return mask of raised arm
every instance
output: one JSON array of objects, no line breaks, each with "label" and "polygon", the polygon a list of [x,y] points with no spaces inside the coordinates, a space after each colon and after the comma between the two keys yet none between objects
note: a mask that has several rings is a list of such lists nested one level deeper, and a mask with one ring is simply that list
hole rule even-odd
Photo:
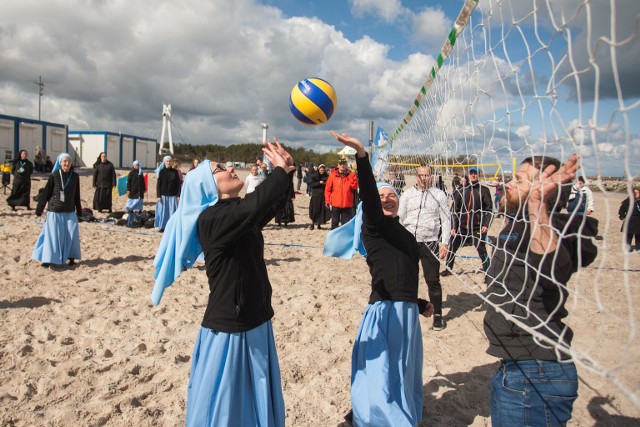
[{"label": "raised arm", "polygon": [[366,152],[362,143],[357,139],[346,134],[338,134],[334,131],[330,131],[333,136],[339,141],[345,145],[350,147],[356,150],[356,160],[358,168],[358,177],[360,189],[360,198],[363,203],[363,212],[365,212],[371,221],[375,222],[384,216],[382,209],[381,203],[374,176]]},{"label": "raised arm", "polygon": [[532,186],[528,198],[527,207],[531,228],[531,240],[530,250],[535,253],[541,254],[548,253],[555,251],[557,247],[558,236],[552,228],[550,224],[550,217],[546,200],[547,195],[559,190],[559,185],[572,179],[576,176],[576,172],[580,166],[578,157],[575,153],[568,161],[557,170],[552,164],[536,175],[532,182]]}]

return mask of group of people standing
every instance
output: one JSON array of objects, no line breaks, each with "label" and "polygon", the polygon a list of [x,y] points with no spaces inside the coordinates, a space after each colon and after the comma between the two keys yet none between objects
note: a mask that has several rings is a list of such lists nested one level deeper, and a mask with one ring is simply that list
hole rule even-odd
[{"label": "group of people standing", "polygon": [[[559,189],[574,178],[580,165],[576,154],[564,164],[548,156],[524,159],[513,181],[503,185],[504,210],[507,218],[491,257],[479,248],[492,218],[493,204],[488,188],[479,184],[477,171],[470,170],[467,184],[455,189],[451,206],[447,194],[433,184],[431,168],[427,165],[417,168],[416,184],[401,195],[392,184],[376,182],[364,146],[358,139],[331,131],[333,138],[356,151],[357,177],[341,162],[330,174],[322,164],[314,174],[309,215],[318,228],[328,220],[330,204],[332,224],[325,246],[326,255],[348,258],[358,251],[365,256],[371,276],[368,302],[353,345],[351,376],[351,410],[347,420],[358,426],[416,426],[421,422],[423,409],[423,341],[419,316],[434,317],[433,329],[442,330],[442,291],[439,278],[439,265],[469,238],[473,240],[480,254],[487,286],[484,328],[489,344],[488,352],[502,361],[490,385],[492,426],[520,425],[525,420],[563,425],[570,419],[578,388],[577,372],[569,353],[573,332],[563,321],[566,316],[567,283],[574,272],[593,261],[598,253],[593,241],[599,223],[588,214],[594,209],[585,201],[585,216],[559,213],[555,207],[565,205],[571,194]],[[240,199],[243,184],[232,166],[206,161],[194,166],[184,178],[167,155],[156,171],[157,179],[156,226],[164,231],[154,262],[156,270],[152,302],[157,305],[167,287],[203,253],[210,294],[194,349],[187,398],[187,425],[284,426],[285,413],[279,365],[271,320],[273,316],[272,291],[265,262],[262,228],[290,203],[296,163],[276,139],[273,144],[266,141],[262,150],[274,169]],[[80,258],[78,219],[82,212],[79,175],[73,170],[70,154],[59,154],[38,202],[35,215],[40,216],[48,204],[47,218],[31,256],[45,265],[73,263]],[[114,167],[103,152],[94,169],[94,209],[112,210],[110,192],[116,184]],[[145,192],[140,162],[134,161],[129,176],[127,209],[138,210]],[[30,186],[28,153],[22,151],[14,163],[23,193]],[[634,197],[621,206],[620,218],[640,218],[640,191],[634,189]],[[418,297],[420,263],[428,286],[430,302]],[[501,313],[509,312],[523,319],[524,325],[513,322]],[[360,205],[354,210],[355,190],[359,188]],[[22,192],[10,195],[15,207]],[[570,231],[561,237],[558,229]]]},{"label": "group of people standing", "polygon": [[[284,408],[279,365],[271,322],[274,312],[271,302],[272,291],[264,259],[263,228],[287,199],[295,172],[293,157],[275,140],[264,144],[263,152],[275,168],[254,190],[239,198],[243,183],[233,171],[213,162],[205,162],[185,178],[180,206],[167,225],[154,262],[156,273],[152,301],[157,305],[166,288],[203,253],[209,285],[209,298],[193,354],[187,401],[187,425],[284,426]],[[461,193],[461,206],[467,206],[457,225],[448,225],[453,219],[446,194],[430,184],[431,169],[427,166],[419,167],[416,186],[406,190],[402,198],[390,183],[376,182],[363,144],[358,139],[331,131],[334,139],[355,150],[361,201],[353,217],[327,234],[323,254],[349,259],[356,251],[364,255],[371,275],[369,300],[353,344],[351,378],[351,411],[345,418],[356,426],[416,426],[421,422],[423,410],[423,341],[419,318],[439,312],[438,261],[445,258],[449,243],[448,228],[484,232],[482,218],[474,224],[474,178]],[[569,357],[572,332],[564,323],[567,281],[578,268],[590,264],[598,253],[592,239],[598,228],[596,219],[556,213],[550,208],[567,196],[557,188],[574,178],[580,165],[576,154],[563,165],[550,157],[525,158],[517,173],[517,179],[505,185],[507,220],[486,269],[488,307],[483,326],[489,342],[488,352],[502,361],[490,386],[492,426],[520,425],[525,420],[564,425],[571,416],[572,405],[577,395],[577,372]],[[420,262],[429,288],[429,302],[418,297]],[[318,167],[317,183],[326,187],[331,178],[324,167]],[[501,313],[512,312],[526,320],[526,327],[514,323]],[[562,236],[556,233],[557,228],[576,231]],[[526,316],[526,310],[532,311],[536,316]],[[545,345],[533,331],[544,337]]]},{"label": "group of people standing", "polygon": [[309,205],[309,217],[311,221],[310,229],[322,229],[323,224],[331,220],[331,230],[348,222],[356,214],[356,203],[358,199],[358,177],[356,173],[350,170],[346,159],[340,159],[336,167],[329,172],[324,164],[320,164],[317,168],[310,171],[307,180],[307,185],[311,192],[311,197]]}]

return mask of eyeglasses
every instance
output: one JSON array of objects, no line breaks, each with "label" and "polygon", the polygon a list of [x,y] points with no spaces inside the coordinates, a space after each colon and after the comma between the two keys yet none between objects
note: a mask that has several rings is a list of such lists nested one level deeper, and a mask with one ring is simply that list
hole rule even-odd
[{"label": "eyeglasses", "polygon": [[215,167],[212,171],[213,176],[214,175],[219,172],[223,172],[226,171],[226,168],[221,166],[218,162]]}]

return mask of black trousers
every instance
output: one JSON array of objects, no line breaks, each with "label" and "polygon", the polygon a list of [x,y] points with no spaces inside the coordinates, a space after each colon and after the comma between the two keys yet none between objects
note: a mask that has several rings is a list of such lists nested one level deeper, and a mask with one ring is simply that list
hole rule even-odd
[{"label": "black trousers", "polygon": [[630,248],[635,235],[635,249],[636,251],[640,251],[640,234],[636,234],[630,233],[626,235],[626,241],[628,246]]},{"label": "black trousers", "polygon": [[353,211],[351,207],[347,208],[338,208],[332,206],[331,211],[331,229],[335,229],[340,225],[346,224],[353,216]]},{"label": "black trousers", "polygon": [[480,231],[470,233],[468,230],[461,228],[456,235],[450,238],[449,251],[446,264],[448,269],[453,269],[455,258],[455,254],[460,247],[469,243],[476,247],[479,256],[482,262],[482,267],[485,272],[488,270],[489,264],[489,259],[486,247],[486,234],[481,234]]},{"label": "black trousers", "polygon": [[438,315],[442,315],[442,291],[439,274],[440,266],[440,262],[438,257],[439,253],[439,245],[437,241],[433,242],[419,242],[419,255],[425,280],[427,284],[429,299],[434,307],[434,314]]}]

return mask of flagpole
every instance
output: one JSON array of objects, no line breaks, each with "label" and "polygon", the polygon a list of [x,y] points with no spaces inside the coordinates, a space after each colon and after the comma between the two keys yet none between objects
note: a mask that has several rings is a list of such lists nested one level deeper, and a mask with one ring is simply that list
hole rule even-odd
[{"label": "flagpole", "polygon": [[374,121],[370,121],[369,130],[369,157],[371,160],[372,156],[372,152],[374,133]]}]

